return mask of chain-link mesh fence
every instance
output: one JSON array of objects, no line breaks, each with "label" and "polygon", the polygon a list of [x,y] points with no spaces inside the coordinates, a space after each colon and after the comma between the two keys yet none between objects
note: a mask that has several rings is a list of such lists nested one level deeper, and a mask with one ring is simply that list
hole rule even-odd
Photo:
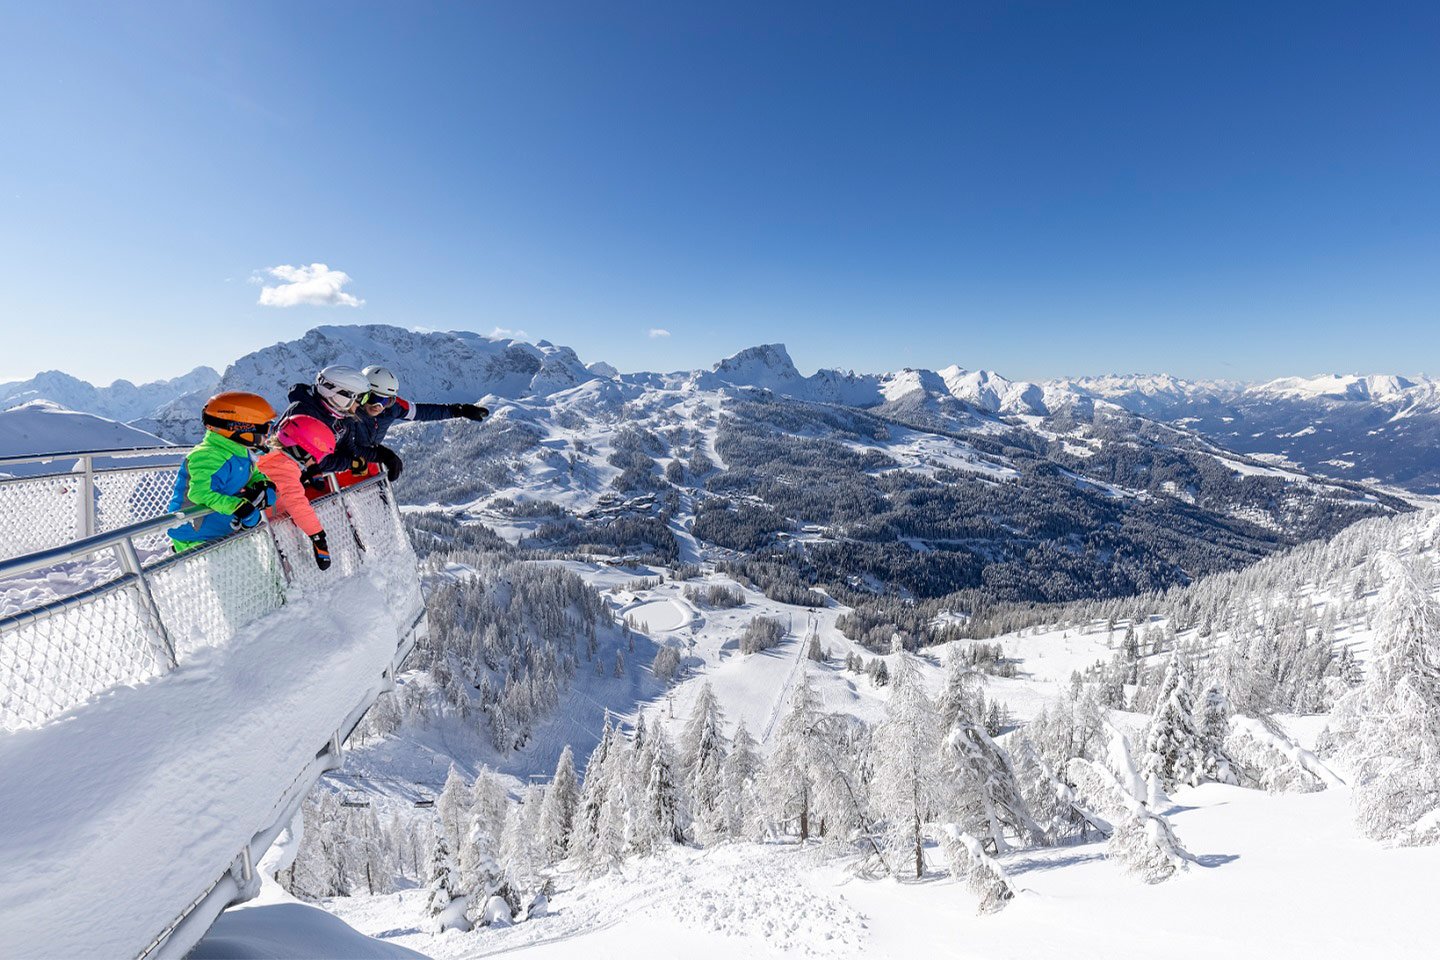
[{"label": "chain-link mesh fence", "polygon": [[162,619],[169,629],[177,658],[207,646],[218,646],[227,643],[241,627],[280,607],[286,600],[284,579],[275,549],[267,531],[259,527],[165,561],[146,575]]},{"label": "chain-link mesh fence", "polygon": [[80,528],[80,515],[83,502],[81,492],[88,486],[84,474],[61,474],[50,476],[0,480],[0,559],[6,559],[58,546],[76,539]]},{"label": "chain-link mesh fence", "polygon": [[95,478],[95,533],[111,531],[164,513],[172,495],[179,468],[142,467],[96,473]]},{"label": "chain-link mesh fence", "polygon": [[161,515],[169,504],[178,470],[178,464],[103,468],[88,474],[85,470],[86,459],[81,456],[73,470],[52,472],[41,475],[0,479],[0,559],[7,559],[62,545],[92,534],[106,532]]},{"label": "chain-link mesh fence", "polygon": [[309,539],[286,518],[152,564],[140,576],[124,573],[112,556],[92,557],[90,562],[119,580],[0,619],[0,728],[11,729],[37,725],[109,688],[146,679],[166,669],[163,635],[167,635],[179,663],[199,648],[229,643],[240,629],[296,597],[318,591],[366,568],[377,571],[391,608],[411,622],[422,608],[414,556],[387,485],[376,480],[316,503],[331,549],[332,567],[323,573],[315,566]]},{"label": "chain-link mesh fence", "polygon": [[7,729],[35,726],[105,690],[121,685],[137,683],[159,674],[165,668],[154,656],[160,628],[133,577],[72,599],[59,611],[24,622],[0,634],[0,727]]}]

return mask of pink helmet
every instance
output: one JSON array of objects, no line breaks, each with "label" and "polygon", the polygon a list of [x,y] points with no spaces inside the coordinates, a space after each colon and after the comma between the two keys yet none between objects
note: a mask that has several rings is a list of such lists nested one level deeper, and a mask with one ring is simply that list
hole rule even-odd
[{"label": "pink helmet", "polygon": [[303,450],[316,460],[322,459],[336,450],[336,439],[331,430],[317,418],[302,414],[297,414],[282,421],[276,431],[276,437],[281,445],[287,447],[297,447]]}]

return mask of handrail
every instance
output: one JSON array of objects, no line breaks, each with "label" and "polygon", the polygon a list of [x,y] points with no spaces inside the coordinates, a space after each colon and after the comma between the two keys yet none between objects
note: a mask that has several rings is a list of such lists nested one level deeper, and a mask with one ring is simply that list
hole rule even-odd
[{"label": "handrail", "polygon": [[105,477],[128,473],[137,473],[161,470],[172,470],[178,467],[178,461],[174,464],[144,464],[120,466],[93,467],[89,471],[63,470],[50,473],[38,473],[13,476],[0,476],[0,485],[30,483],[37,481],[68,477]]},{"label": "handrail", "polygon": [[56,460],[104,457],[152,456],[169,453],[187,453],[190,448],[182,445],[170,444],[161,446],[57,452],[8,456],[0,456],[0,469],[11,464],[39,462],[48,462]]},{"label": "handrail", "polygon": [[5,560],[0,560],[0,580],[20,575],[117,546],[130,538],[156,532],[214,512],[210,507],[193,506],[183,510],[164,514],[105,533],[98,534],[55,547]]}]

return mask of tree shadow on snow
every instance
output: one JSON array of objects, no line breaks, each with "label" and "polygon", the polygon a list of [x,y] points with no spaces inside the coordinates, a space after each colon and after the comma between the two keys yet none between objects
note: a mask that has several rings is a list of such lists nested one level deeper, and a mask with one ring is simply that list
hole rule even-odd
[{"label": "tree shadow on snow", "polygon": [[1044,871],[1107,859],[1103,851],[1090,853],[1080,853],[1060,858],[1027,858],[1005,863],[1006,872],[1012,876],[1033,872]]},{"label": "tree shadow on snow", "polygon": [[1202,855],[1194,855],[1194,862],[1198,865],[1207,868],[1215,868],[1229,863],[1239,859],[1241,855],[1235,854],[1206,854]]}]

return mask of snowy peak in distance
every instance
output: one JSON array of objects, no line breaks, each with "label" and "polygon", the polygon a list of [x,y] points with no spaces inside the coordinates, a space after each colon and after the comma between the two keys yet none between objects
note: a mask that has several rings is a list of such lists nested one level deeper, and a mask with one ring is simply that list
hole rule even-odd
[{"label": "snowy peak in distance", "polygon": [[117,380],[108,387],[99,387],[60,371],[45,371],[28,380],[0,384],[0,409],[7,409],[38,400],[47,401],[69,410],[79,411],[118,421],[128,421],[152,415],[178,397],[194,393],[211,394],[221,376],[212,368],[201,366],[180,377],[154,381],[137,386],[128,380]]},{"label": "snowy peak in distance", "polygon": [[1041,388],[1034,384],[1009,379],[989,371],[968,371],[955,364],[938,372],[921,368],[905,368],[896,372],[877,375],[822,369],[810,377],[801,376],[783,344],[771,344],[749,348],[715,364],[710,374],[695,374],[696,385],[704,386],[716,381],[734,386],[761,388],[796,399],[864,407],[954,399],[993,414],[1045,414],[1044,397]]},{"label": "snowy peak in distance", "polygon": [[713,373],[721,380],[736,385],[760,387],[783,393],[805,382],[793,363],[784,344],[768,344],[745,349],[733,356],[720,361],[713,366]]},{"label": "snowy peak in distance", "polygon": [[1248,388],[1247,393],[1304,400],[1309,399],[1376,401],[1402,400],[1406,394],[1423,387],[1425,393],[1433,393],[1435,383],[1425,378],[1415,380],[1393,375],[1346,375],[1330,374],[1308,378],[1294,377],[1277,379]]},{"label": "snowy peak in distance", "polygon": [[472,401],[490,395],[509,397],[546,396],[596,378],[571,349],[542,341],[533,344],[509,339],[494,339],[466,331],[417,331],[386,325],[315,327],[299,339],[273,345],[244,356],[228,367],[220,383],[222,389],[252,390],[277,402],[282,402],[293,384],[312,382],[316,371],[330,364],[344,364],[359,368],[376,363],[391,368],[400,380],[402,396],[418,400],[443,402]]},{"label": "snowy peak in distance", "polygon": [[1014,381],[987,370],[967,371],[955,364],[939,371],[939,375],[949,393],[956,398],[970,403],[990,413],[1045,415],[1047,411],[1043,389],[1038,385],[1024,381]]}]

